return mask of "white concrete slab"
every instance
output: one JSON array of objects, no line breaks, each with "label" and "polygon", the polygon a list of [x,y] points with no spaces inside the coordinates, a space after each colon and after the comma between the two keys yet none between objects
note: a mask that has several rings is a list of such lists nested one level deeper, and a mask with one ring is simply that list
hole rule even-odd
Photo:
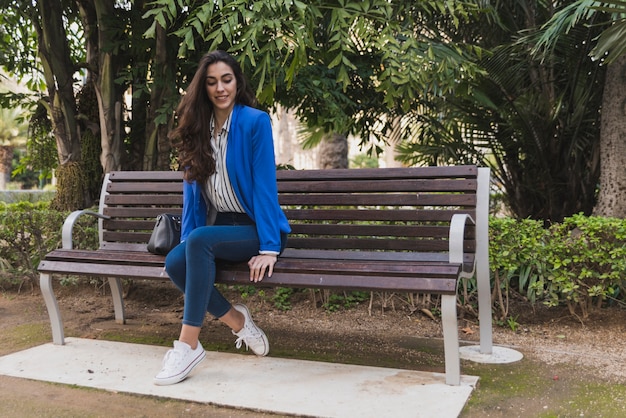
[{"label": "white concrete slab", "polygon": [[302,416],[329,417],[457,417],[477,384],[478,377],[462,376],[461,386],[446,386],[444,374],[364,366],[359,366],[267,357],[260,358],[253,355],[207,352],[207,357],[184,382],[170,386],[154,386],[151,379],[158,370],[167,348],[163,347],[67,337],[65,346],[46,344],[0,357],[0,374],[11,376],[101,389],[111,391],[171,398],[252,410]]}]

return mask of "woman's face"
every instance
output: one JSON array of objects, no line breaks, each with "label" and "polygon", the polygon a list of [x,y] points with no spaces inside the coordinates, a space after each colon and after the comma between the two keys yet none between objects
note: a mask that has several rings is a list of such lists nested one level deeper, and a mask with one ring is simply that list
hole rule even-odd
[{"label": "woman's face", "polygon": [[205,85],[207,94],[214,107],[214,111],[218,114],[228,115],[233,108],[235,104],[237,89],[237,81],[234,72],[230,66],[223,62],[219,61],[208,66]]}]

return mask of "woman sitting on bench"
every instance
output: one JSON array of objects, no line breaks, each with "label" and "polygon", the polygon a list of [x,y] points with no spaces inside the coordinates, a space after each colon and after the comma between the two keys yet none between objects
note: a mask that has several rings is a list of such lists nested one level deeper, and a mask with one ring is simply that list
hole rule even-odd
[{"label": "woman sitting on bench", "polygon": [[235,347],[240,348],[243,343],[258,356],[266,356],[269,351],[269,343],[263,331],[255,325],[246,306],[242,304],[231,305],[215,287],[216,260],[239,262],[248,260],[251,282],[261,281],[265,275],[271,276],[278,256],[284,248],[290,228],[287,220],[278,203],[272,130],[269,115],[254,108],[257,101],[236,60],[230,55],[220,50],[205,55],[177,109],[177,126],[170,134],[173,146],[178,149],[180,166],[184,167],[183,206],[181,243],[166,256],[165,268],[172,281],[184,294],[184,311],[180,336],[165,356],[161,370],[154,379],[156,385],[167,385],[181,382],[206,355],[199,341],[199,333],[207,311],[229,326],[237,337]]}]

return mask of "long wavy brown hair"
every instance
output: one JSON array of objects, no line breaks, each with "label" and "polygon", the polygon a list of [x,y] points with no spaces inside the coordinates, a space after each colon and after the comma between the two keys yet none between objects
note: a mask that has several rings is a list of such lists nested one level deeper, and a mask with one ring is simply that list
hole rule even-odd
[{"label": "long wavy brown hair", "polygon": [[253,107],[257,106],[257,100],[237,60],[225,51],[216,50],[205,54],[201,59],[195,74],[176,110],[177,120],[177,125],[168,135],[173,147],[178,150],[178,158],[180,166],[185,168],[184,178],[189,181],[195,180],[199,182],[205,182],[215,170],[215,162],[210,141],[210,123],[214,112],[213,105],[206,92],[206,76],[208,67],[218,62],[223,62],[231,68],[236,79],[237,83],[236,103]]}]

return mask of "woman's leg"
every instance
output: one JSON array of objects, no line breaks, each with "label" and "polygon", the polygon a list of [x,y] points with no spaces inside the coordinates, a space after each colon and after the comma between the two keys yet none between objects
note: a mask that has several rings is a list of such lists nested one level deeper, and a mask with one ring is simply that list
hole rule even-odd
[{"label": "woman's leg", "polygon": [[185,242],[185,301],[183,317],[183,324],[197,327],[201,326],[207,311],[216,317],[221,318],[231,309],[231,305],[215,288],[215,277],[216,271],[215,260],[219,259],[234,262],[246,261],[258,253],[259,244],[255,227],[251,225],[245,226],[212,226],[197,228],[190,234]]},{"label": "woman's leg", "polygon": [[177,383],[184,379],[189,373],[205,356],[204,350],[198,339],[202,323],[207,310],[232,328],[237,329],[238,324],[242,323],[236,344],[239,349],[243,341],[248,346],[254,337],[265,339],[260,343],[265,347],[263,351],[253,349],[265,355],[269,349],[266,336],[254,324],[247,310],[243,305],[234,307],[215,289],[215,258],[237,262],[246,260],[257,254],[259,245],[255,226],[249,226],[214,226],[198,228],[192,232],[186,240],[170,252],[166,259],[166,269],[173,282],[185,295],[183,323],[178,341],[174,341],[174,349],[168,351],[164,359],[162,368],[155,378],[154,383],[158,385],[165,385]]}]

